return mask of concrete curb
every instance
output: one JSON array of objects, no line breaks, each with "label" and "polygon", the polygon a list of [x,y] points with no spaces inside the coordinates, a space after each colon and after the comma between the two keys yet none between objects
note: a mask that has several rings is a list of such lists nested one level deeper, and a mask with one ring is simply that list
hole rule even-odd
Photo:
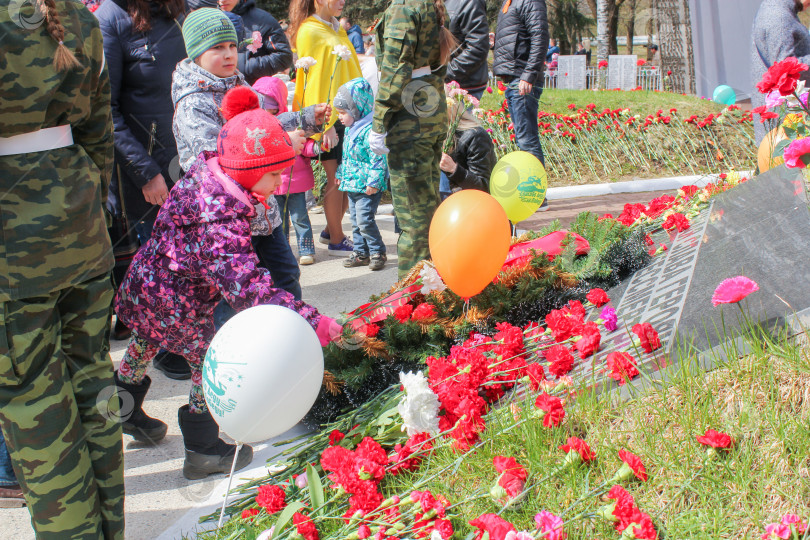
[{"label": "concrete curb", "polygon": [[[696,185],[702,187],[719,179],[719,174],[708,174],[706,175],[697,175],[633,181],[549,188],[547,192],[547,199],[553,200],[586,197],[625,193],[636,193],[654,191],[675,190],[687,185]],[[753,177],[753,171],[738,171],[741,177]]]}]

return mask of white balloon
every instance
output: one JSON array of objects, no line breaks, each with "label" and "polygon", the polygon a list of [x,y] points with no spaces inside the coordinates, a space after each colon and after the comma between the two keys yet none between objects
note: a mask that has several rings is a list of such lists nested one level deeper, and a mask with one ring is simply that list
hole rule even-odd
[{"label": "white balloon", "polygon": [[212,414],[223,431],[238,442],[249,443],[261,442],[286,432],[300,421],[314,404],[322,384],[324,369],[323,352],[315,331],[306,320],[293,310],[275,305],[261,305],[244,310],[227,321],[214,337],[206,355],[202,372],[204,397]]}]

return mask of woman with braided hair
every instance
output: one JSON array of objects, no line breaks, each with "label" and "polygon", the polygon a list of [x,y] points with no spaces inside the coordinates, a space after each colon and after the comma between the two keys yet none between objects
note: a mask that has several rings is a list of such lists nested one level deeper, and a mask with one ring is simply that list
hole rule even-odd
[{"label": "woman with braided hair", "polygon": [[445,26],[446,14],[442,0],[392,0],[377,28],[377,61],[381,76],[375,107],[373,125],[369,140],[372,150],[381,154],[388,153],[388,147],[393,149],[388,158],[394,209],[401,231],[398,243],[399,276],[403,278],[416,263],[429,257],[428,235],[430,222],[439,203],[440,161],[447,128],[447,109],[444,90],[446,67],[456,43],[453,35]]},{"label": "woman with braided hair", "polygon": [[107,337],[110,328],[112,291],[110,276],[113,260],[103,209],[113,156],[110,86],[103,53],[102,36],[96,19],[81,3],[70,0],[39,0],[0,11],[0,48],[2,52],[0,98],[0,193],[4,194],[0,216],[0,250],[4,255],[0,272],[0,423],[38,539],[92,538],[119,539],[124,537],[124,494],[122,436]]}]

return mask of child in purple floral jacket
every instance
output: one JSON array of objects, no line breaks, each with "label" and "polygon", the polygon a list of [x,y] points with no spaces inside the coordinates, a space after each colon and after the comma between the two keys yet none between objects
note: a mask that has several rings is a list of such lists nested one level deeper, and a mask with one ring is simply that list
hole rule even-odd
[{"label": "child in purple floral jacket", "polygon": [[[223,114],[230,119],[220,133],[217,144],[218,152],[203,152],[184,177],[175,186],[159,212],[151,239],[137,254],[117,294],[116,313],[134,332],[116,376],[117,385],[135,398],[133,412],[123,423],[124,431],[141,441],[154,442],[166,436],[167,424],[144,414],[142,404],[151,380],[144,372],[160,348],[185,356],[191,366],[192,384],[189,404],[181,408],[179,418],[185,446],[184,476],[191,479],[229,470],[235,449],[218,438],[218,427],[208,411],[202,392],[201,369],[206,351],[215,333],[212,317],[215,306],[223,298],[237,311],[261,304],[276,304],[295,310],[312,325],[324,345],[340,336],[341,327],[333,319],[319,314],[315,308],[295,299],[292,294],[274,287],[269,271],[261,267],[251,244],[250,220],[255,214],[254,205],[271,196],[280,183],[282,169],[291,165],[295,156],[290,140],[275,117],[260,109],[257,96],[248,87],[238,87],[228,93],[223,103]],[[245,445],[237,459],[237,469],[250,464],[253,449]]]}]

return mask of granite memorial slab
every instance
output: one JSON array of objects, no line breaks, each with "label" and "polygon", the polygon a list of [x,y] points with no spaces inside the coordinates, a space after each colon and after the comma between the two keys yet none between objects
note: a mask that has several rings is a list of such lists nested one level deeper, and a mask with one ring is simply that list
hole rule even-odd
[{"label": "granite memorial slab", "polygon": [[557,89],[582,90],[586,89],[586,76],[587,72],[586,59],[585,55],[567,55],[558,57],[557,78]]},{"label": "granite memorial slab", "polygon": [[[658,241],[667,241],[668,250],[616,287],[607,292],[618,317],[618,329],[604,336],[600,349],[593,358],[582,361],[572,376],[586,378],[606,371],[605,360],[610,352],[632,349],[633,324],[648,322],[658,332],[662,348],[646,355],[640,350],[630,352],[637,358],[640,372],[650,374],[676,363],[683,352],[696,355],[721,348],[724,343],[740,333],[742,326],[754,323],[767,330],[781,329],[789,322],[810,322],[810,270],[804,261],[810,252],[810,214],[803,175],[799,170],[781,167],[771,170],[714,197],[700,214],[692,219],[689,228],[668,238],[662,231]],[[724,279],[743,275],[756,282],[760,288],[738,304],[712,305],[712,296],[716,288]],[[602,377],[596,376],[593,384],[601,384]],[[595,320],[600,310],[596,310],[590,317]]]},{"label": "granite memorial slab", "polygon": [[608,58],[608,89],[613,89],[630,90],[637,87],[637,55],[610,55]]}]

